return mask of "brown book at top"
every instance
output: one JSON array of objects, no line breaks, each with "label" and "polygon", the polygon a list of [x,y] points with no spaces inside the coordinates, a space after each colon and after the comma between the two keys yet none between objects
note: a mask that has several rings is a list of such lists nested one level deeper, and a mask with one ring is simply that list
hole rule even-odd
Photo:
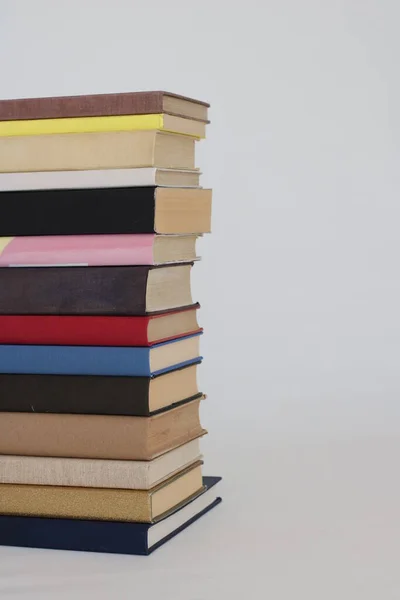
[{"label": "brown book at top", "polygon": [[149,92],[136,92],[56,97],[10,99],[0,100],[0,121],[84,117],[153,114],[163,113],[205,122],[208,122],[208,112],[209,104],[198,100],[162,91],[151,91]]}]

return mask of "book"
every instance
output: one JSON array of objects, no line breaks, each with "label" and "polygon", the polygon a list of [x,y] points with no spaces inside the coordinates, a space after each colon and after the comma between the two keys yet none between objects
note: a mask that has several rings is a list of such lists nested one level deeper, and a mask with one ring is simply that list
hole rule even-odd
[{"label": "book", "polygon": [[199,495],[202,490],[202,462],[199,461],[154,487],[149,490],[130,490],[122,489],[26,485],[10,484],[0,484],[0,514],[6,515],[29,516],[38,516],[52,518],[68,518],[151,523],[155,522],[172,511],[182,506],[184,502]]},{"label": "book", "polygon": [[200,361],[199,338],[199,333],[176,340],[172,340],[148,347],[125,347],[77,346],[17,345],[0,345],[0,373],[15,373],[82,375],[135,376],[153,376],[171,371]]},{"label": "book", "polygon": [[108,488],[148,490],[188,467],[201,460],[199,439],[195,439],[153,460],[147,461],[128,461],[91,459],[63,458],[24,456],[0,456],[0,483],[4,484],[60,486],[68,487]]},{"label": "book", "polygon": [[18,136],[0,137],[0,172],[53,171],[152,167],[193,170],[195,166],[194,161],[195,139],[187,136],[157,131],[126,131],[118,132],[78,133],[29,136]]},{"label": "book", "polygon": [[141,234],[107,235],[36,236],[0,237],[0,267],[53,266],[88,266],[159,265],[183,262],[192,262],[198,259],[196,255],[196,241],[198,236]]},{"label": "book", "polygon": [[206,431],[200,426],[199,411],[200,398],[148,417],[32,413],[2,412],[0,420],[0,455],[35,456],[73,458],[85,458],[115,460],[150,460],[203,435]]},{"label": "book", "polygon": [[169,340],[174,339],[201,332],[197,319],[198,304],[178,310],[144,316],[100,316],[16,315],[0,315],[0,344],[44,345],[89,346],[149,346]]},{"label": "book", "polygon": [[103,116],[163,113],[195,119],[202,121],[207,121],[209,104],[201,101],[164,91],[151,91],[147,92],[135,92],[57,97],[10,99],[0,101],[0,120],[47,119],[58,118]]},{"label": "book", "polygon": [[43,518],[35,517],[0,516],[0,545],[66,550],[116,553],[132,555],[148,555],[185,529],[210,510],[222,502],[218,495],[217,486],[221,479],[220,477],[203,477],[203,492],[194,499],[190,499],[185,505],[154,524],[148,524],[125,522]]},{"label": "book", "polygon": [[140,315],[193,305],[190,287],[190,264],[161,267],[137,266],[99,267],[68,267],[60,268],[54,267],[0,268],[0,314],[33,315],[37,314],[72,315],[118,315],[123,316]]},{"label": "book", "polygon": [[9,136],[22,136],[81,133],[156,130],[192,136],[196,138],[204,138],[206,133],[206,124],[200,121],[164,114],[149,114],[145,115],[104,116],[96,117],[60,118],[48,119],[0,121],[0,137]]},{"label": "book", "polygon": [[0,373],[0,412],[19,412],[116,415],[137,416],[149,416],[163,410],[202,396],[197,385],[197,367],[199,362],[160,375],[144,377],[112,376],[28,374]]},{"label": "book", "polygon": [[195,170],[159,169],[147,167],[145,168],[92,170],[84,171],[54,171],[7,173],[0,173],[0,192],[7,191],[62,189],[110,188],[144,186],[189,187],[199,187],[200,171]]},{"label": "book", "polygon": [[210,232],[212,194],[211,190],[201,189],[147,187],[132,187],[130,188],[114,188],[71,190],[55,190],[0,192],[0,202],[4,209],[0,223],[0,235],[8,237],[13,236],[27,236],[105,234],[198,234]]}]

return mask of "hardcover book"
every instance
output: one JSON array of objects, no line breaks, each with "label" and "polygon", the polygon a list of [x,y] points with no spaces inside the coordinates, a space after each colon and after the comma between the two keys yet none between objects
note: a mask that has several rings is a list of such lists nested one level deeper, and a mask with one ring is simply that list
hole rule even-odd
[{"label": "hardcover book", "polygon": [[0,192],[0,200],[3,210],[0,226],[0,236],[27,236],[105,234],[198,234],[210,232],[211,223],[212,191],[206,189],[141,187],[124,188],[85,189]]},{"label": "hardcover book", "polygon": [[89,346],[149,346],[169,340],[174,339],[201,332],[197,319],[198,304],[179,310],[144,316],[103,316],[11,315],[0,315],[0,344],[44,345]]},{"label": "hardcover book", "polygon": [[191,264],[162,267],[136,266],[100,267],[70,267],[58,268],[54,267],[0,268],[0,314],[31,315],[94,315],[139,316],[193,305],[190,287]]},{"label": "hardcover book", "polygon": [[110,347],[92,346],[0,345],[0,373],[16,373],[80,375],[135,376],[153,376],[171,371],[200,361],[199,339],[200,333],[190,336],[165,342],[149,347]]},{"label": "hardcover book", "polygon": [[199,495],[174,512],[154,524],[148,524],[125,522],[48,518],[34,517],[0,516],[0,545],[80,551],[102,552],[135,555],[148,555],[179,533],[221,502],[216,486],[221,478],[217,477],[203,477],[203,492]]},{"label": "hardcover book", "polygon": [[8,173],[0,173],[0,192],[7,191],[66,189],[110,188],[144,186],[189,187],[199,187],[200,172],[196,170],[159,169],[151,168],[115,169],[80,171],[55,171]]},{"label": "hardcover book", "polygon": [[14,413],[1,412],[0,425],[0,455],[8,455],[121,460],[151,460],[206,433],[200,425],[199,412],[200,399],[197,399],[149,417],[138,417],[66,414]]},{"label": "hardcover book", "polygon": [[201,101],[164,91],[151,91],[147,92],[136,92],[56,97],[9,99],[0,101],[0,120],[47,119],[77,117],[83,117],[163,113],[195,119],[202,121],[207,121],[209,104]]},{"label": "hardcover book", "polygon": [[131,168],[142,167],[149,167],[175,169],[194,169],[195,138],[188,136],[156,131],[124,131],[120,132],[79,133],[28,136],[18,136],[0,137],[0,172],[52,171]]},{"label": "hardcover book", "polygon": [[111,460],[20,456],[0,456],[0,484],[36,485],[74,487],[130,489],[149,490],[179,472],[201,460],[199,439],[195,439],[151,461],[127,461]]},{"label": "hardcover book", "polygon": [[183,262],[192,262],[197,259],[195,247],[197,236],[141,234],[122,234],[118,235],[103,235],[8,237],[0,237],[0,267],[49,266],[86,266],[159,265]]},{"label": "hardcover book", "polygon": [[197,384],[197,363],[161,375],[146,377],[90,375],[61,375],[0,373],[0,412],[19,412],[85,414],[140,416],[149,416],[160,411],[193,399],[202,397]]},{"label": "hardcover book", "polygon": [[0,515],[35,516],[54,518],[66,518],[153,523],[177,509],[190,499],[200,495],[202,488],[201,460],[190,466],[149,490],[143,490],[77,487],[47,486],[8,484],[0,484]]},{"label": "hardcover book", "polygon": [[205,138],[206,124],[197,120],[162,114],[149,114],[147,115],[105,116],[97,117],[61,118],[49,119],[0,121],[0,136],[23,136],[38,135],[84,133],[119,131],[135,131],[156,130],[192,136],[198,138]]}]

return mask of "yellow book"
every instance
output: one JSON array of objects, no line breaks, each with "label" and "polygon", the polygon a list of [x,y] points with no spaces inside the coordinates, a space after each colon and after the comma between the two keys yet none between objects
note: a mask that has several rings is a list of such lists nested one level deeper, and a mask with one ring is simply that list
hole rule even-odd
[{"label": "yellow book", "polygon": [[186,135],[196,138],[204,138],[206,123],[167,114],[148,114],[144,115],[131,115],[87,117],[48,119],[0,121],[0,137],[17,136],[31,136],[53,134],[110,132],[156,130]]}]

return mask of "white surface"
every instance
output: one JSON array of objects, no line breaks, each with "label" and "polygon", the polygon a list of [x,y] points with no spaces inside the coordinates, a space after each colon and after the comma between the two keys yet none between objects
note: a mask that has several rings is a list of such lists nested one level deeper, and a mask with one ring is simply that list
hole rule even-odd
[{"label": "white surface", "polygon": [[[205,447],[206,471],[225,476],[225,504],[150,559],[73,555],[15,550],[0,551],[0,600],[11,598],[132,598],[188,600],[247,598],[279,600],[399,599],[398,463],[400,423],[400,380],[398,370],[400,343],[398,255],[400,250],[398,65],[400,4],[392,0],[312,0],[184,1],[72,0],[68,2],[0,0],[0,97],[11,97],[165,89],[211,101],[212,107],[208,139],[198,145],[198,165],[203,172],[202,185],[214,187],[213,234],[200,242],[204,260],[195,267],[195,295],[202,303],[201,321],[204,326],[202,384],[209,397],[203,409],[203,423],[213,436]],[[255,476],[247,461],[259,462],[265,502],[256,502],[250,515],[246,511],[252,496],[243,486]],[[253,289],[257,307],[249,306],[249,289]],[[261,504],[265,514],[258,521],[253,517]],[[341,442],[346,436],[355,442]]]}]

